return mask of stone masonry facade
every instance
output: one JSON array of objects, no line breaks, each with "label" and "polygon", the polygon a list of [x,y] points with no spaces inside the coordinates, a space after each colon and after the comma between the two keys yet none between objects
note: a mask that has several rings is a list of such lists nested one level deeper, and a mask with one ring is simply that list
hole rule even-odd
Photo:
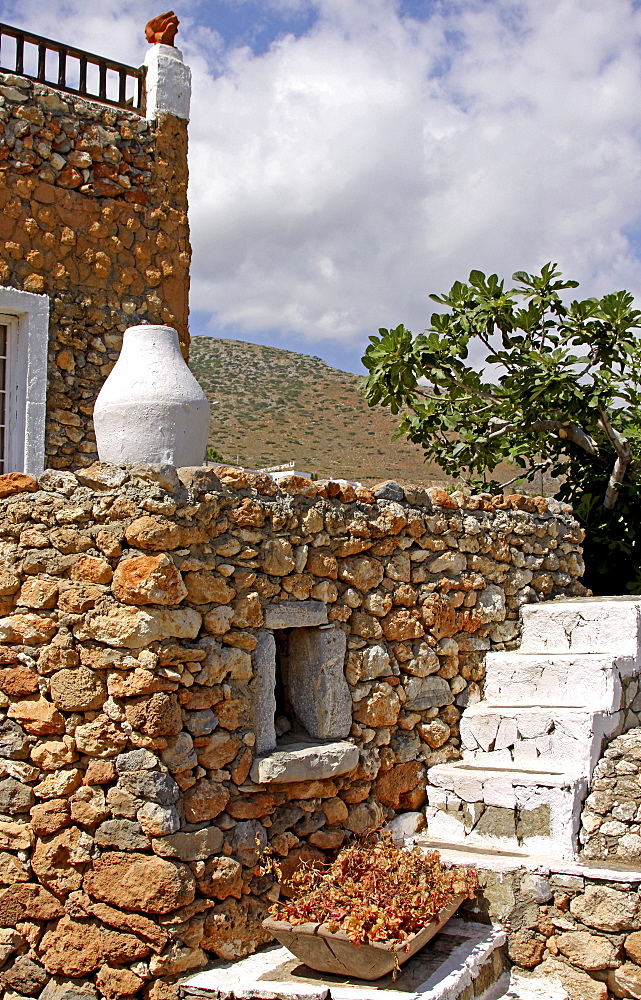
[{"label": "stone masonry facade", "polygon": [[637,870],[601,870],[575,864],[556,868],[537,867],[479,871],[480,893],[476,903],[465,904],[470,916],[492,921],[504,927],[508,937],[508,956],[518,972],[560,980],[570,1000],[610,1000],[614,998],[637,998],[641,996],[641,876]]},{"label": "stone masonry facade", "polygon": [[[633,728],[613,740],[595,769],[589,795],[582,814],[582,827],[580,835],[583,846],[582,855],[587,859],[640,864],[641,857],[641,729]],[[632,703],[632,710],[641,711],[641,700],[634,690],[635,699]]]},{"label": "stone masonry facade", "polygon": [[176,327],[186,355],[190,249],[187,213],[187,122],[168,114],[150,122],[125,109],[108,107],[77,96],[68,95],[19,76],[0,74],[0,270],[0,285],[45,295],[50,299],[46,449],[46,465],[57,469],[90,465],[97,457],[92,418],[94,400],[118,357],[125,328],[138,323],[160,323]]},{"label": "stone masonry facade", "polygon": [[[63,981],[82,980],[83,997],[170,997],[172,977],[216,957],[230,959],[250,952],[267,940],[260,923],[275,892],[274,879],[259,866],[265,850],[282,866],[284,888],[300,860],[322,861],[349,838],[379,828],[400,813],[419,815],[425,800],[425,768],[460,756],[458,724],[463,707],[481,696],[484,651],[517,642],[519,607],[544,597],[581,595],[581,532],[567,507],[554,501],[521,497],[472,497],[388,483],[376,491],[291,477],[281,482],[231,469],[122,468],[97,464],[71,472],[48,469],[39,481],[17,474],[0,477],[0,886],[0,985],[15,994],[51,999]],[[347,732],[341,702],[320,718],[332,739],[308,740],[316,756],[305,774],[305,755],[286,743],[260,748],[268,727],[260,670],[278,629],[292,655],[292,635],[325,651],[317,678],[338,661],[348,700]],[[287,747],[294,772],[276,773]],[[288,740],[280,717],[275,732]]]}]

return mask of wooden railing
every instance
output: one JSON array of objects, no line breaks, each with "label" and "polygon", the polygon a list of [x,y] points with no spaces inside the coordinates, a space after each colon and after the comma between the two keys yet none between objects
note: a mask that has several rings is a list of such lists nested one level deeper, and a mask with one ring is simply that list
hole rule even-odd
[{"label": "wooden railing", "polygon": [[134,68],[13,27],[0,22],[0,71],[24,76],[70,94],[77,95],[106,104],[126,108],[144,115],[144,68]]}]

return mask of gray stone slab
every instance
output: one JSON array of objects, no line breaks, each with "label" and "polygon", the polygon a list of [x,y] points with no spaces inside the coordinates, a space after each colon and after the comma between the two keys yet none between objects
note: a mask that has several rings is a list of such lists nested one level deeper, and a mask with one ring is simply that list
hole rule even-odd
[{"label": "gray stone slab", "polygon": [[256,759],[252,765],[251,778],[255,783],[269,783],[301,781],[327,778],[345,773],[357,766],[359,758],[359,751],[355,745],[345,742],[334,742],[325,744],[307,743],[292,743],[266,757]]},{"label": "gray stone slab", "polygon": [[254,665],[257,681],[257,716],[256,739],[256,754],[263,754],[271,751],[276,747],[275,718],[276,703],[275,694],[276,672],[276,646],[274,637],[271,632],[264,631],[256,633],[257,645],[253,653]]},{"label": "gray stone slab", "polygon": [[299,628],[322,625],[328,622],[326,605],[320,601],[307,600],[309,601],[288,601],[278,604],[268,605],[264,610],[265,626],[270,629],[288,628],[292,627]]},{"label": "gray stone slab", "polygon": [[344,673],[344,666],[346,650],[346,634],[339,628],[307,628],[291,632],[288,645],[288,694],[295,714],[310,736],[320,739],[343,739],[349,735],[352,721],[352,699]]}]

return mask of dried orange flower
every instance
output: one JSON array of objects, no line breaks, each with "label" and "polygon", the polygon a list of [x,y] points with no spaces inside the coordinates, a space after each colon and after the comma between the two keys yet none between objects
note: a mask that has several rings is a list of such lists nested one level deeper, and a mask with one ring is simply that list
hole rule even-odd
[{"label": "dried orange flower", "polygon": [[296,893],[293,899],[273,905],[269,911],[275,919],[285,920],[294,925],[308,922],[323,923],[332,931],[342,929],[353,943],[360,944],[366,941],[401,942],[438,917],[441,910],[456,895],[464,895],[472,899],[479,884],[475,870],[460,867],[444,869],[437,851],[422,852],[419,848],[402,849],[387,840],[372,845],[357,843],[342,849],[324,874],[302,864],[293,877]]}]

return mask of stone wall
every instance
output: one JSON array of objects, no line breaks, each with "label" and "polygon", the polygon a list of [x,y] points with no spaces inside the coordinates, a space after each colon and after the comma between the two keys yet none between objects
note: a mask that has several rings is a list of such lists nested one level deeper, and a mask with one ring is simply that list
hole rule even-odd
[{"label": "stone wall", "polygon": [[[583,847],[582,854],[586,859],[595,860],[615,859],[619,861],[640,863],[641,854],[641,728],[634,728],[612,741],[594,771],[590,792],[584,806],[580,836]],[[633,710],[641,708],[635,685],[630,692]]]},{"label": "stone wall", "polygon": [[[0,983],[20,995],[39,996],[49,975],[83,980],[107,1000],[142,993],[160,999],[170,977],[215,957],[234,958],[266,941],[260,922],[274,893],[273,878],[258,867],[260,851],[268,846],[287,879],[302,858],[322,860],[348,838],[410,811],[416,828],[425,798],[425,766],[458,757],[460,711],[482,693],[484,650],[516,641],[520,605],[544,597],[581,594],[581,532],[566,506],[539,498],[448,495],[441,491],[385,484],[375,491],[290,477],[277,487],[270,478],[232,470],[136,468],[96,465],[73,472],[48,470],[38,482],[20,474],[0,477],[0,880]],[[279,628],[283,636],[312,637],[322,707],[332,703],[332,713],[319,715],[319,724],[343,727],[342,704],[327,685],[329,675],[346,687],[351,708],[347,731],[326,746],[257,753],[273,718],[274,692],[265,690],[265,653]],[[277,775],[281,752],[301,771]],[[342,676],[331,675],[338,648],[345,650]]]},{"label": "stone wall", "polygon": [[508,957],[518,970],[536,976],[549,976],[561,980],[571,1000],[608,1000],[613,997],[632,998],[641,996],[641,873],[619,869],[601,870],[577,864],[554,868],[539,867],[529,871],[525,868],[501,866],[499,861],[495,870],[480,870],[480,894],[474,904],[466,904],[469,914],[503,925],[508,935]]},{"label": "stone wall", "polygon": [[119,355],[124,330],[135,323],[163,323],[177,328],[186,353],[190,250],[187,214],[187,122],[166,114],[152,123],[134,113],[68,95],[20,77],[0,73],[0,285],[50,296],[50,323],[46,445],[47,465],[54,468],[88,465],[97,458],[91,416],[96,395]]}]

